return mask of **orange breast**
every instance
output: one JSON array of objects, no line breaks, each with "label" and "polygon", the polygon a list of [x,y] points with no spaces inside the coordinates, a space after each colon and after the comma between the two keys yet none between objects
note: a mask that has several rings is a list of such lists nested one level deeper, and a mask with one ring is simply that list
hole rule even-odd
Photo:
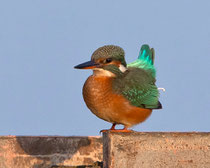
[{"label": "orange breast", "polygon": [[91,75],[87,80],[84,85],[83,90],[83,96],[86,104],[89,109],[97,116],[102,119],[112,123],[122,124],[128,127],[135,125],[141,122],[142,122],[148,118],[152,111],[151,109],[145,109],[137,107],[131,105],[129,101],[125,99],[122,95],[119,95],[113,92],[112,87],[112,82],[113,78],[111,77],[99,77]]}]

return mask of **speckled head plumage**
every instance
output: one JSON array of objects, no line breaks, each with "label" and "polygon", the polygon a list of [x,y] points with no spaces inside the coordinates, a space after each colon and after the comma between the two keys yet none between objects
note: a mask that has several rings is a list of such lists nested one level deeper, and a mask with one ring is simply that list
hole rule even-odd
[{"label": "speckled head plumage", "polygon": [[91,57],[91,60],[87,62],[78,65],[74,68],[81,69],[93,69],[95,75],[108,76],[112,77],[115,76],[120,76],[123,71],[124,73],[127,69],[126,68],[127,65],[125,59],[125,53],[123,49],[121,47],[113,45],[106,45],[102,47],[101,47],[94,51]]},{"label": "speckled head plumage", "polygon": [[100,60],[105,62],[107,58],[108,60],[110,59],[114,61],[118,61],[123,65],[126,67],[125,54],[124,50],[121,47],[113,45],[106,45],[104,46],[99,48],[95,51],[93,53],[91,57],[91,60],[97,62],[95,61],[100,61]]}]

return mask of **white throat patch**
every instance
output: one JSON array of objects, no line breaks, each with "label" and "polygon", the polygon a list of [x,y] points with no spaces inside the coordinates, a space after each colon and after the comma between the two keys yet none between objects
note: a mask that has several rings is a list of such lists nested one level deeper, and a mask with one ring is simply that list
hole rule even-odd
[{"label": "white throat patch", "polygon": [[99,68],[94,68],[93,71],[93,75],[98,76],[102,76],[113,77],[117,76],[115,74],[107,70],[106,70]]},{"label": "white throat patch", "polygon": [[[115,77],[117,76],[113,73],[107,70],[99,68],[94,68],[93,71],[93,75],[98,76],[104,76],[111,77]],[[123,74],[127,69],[124,65],[120,64],[119,69]]]}]

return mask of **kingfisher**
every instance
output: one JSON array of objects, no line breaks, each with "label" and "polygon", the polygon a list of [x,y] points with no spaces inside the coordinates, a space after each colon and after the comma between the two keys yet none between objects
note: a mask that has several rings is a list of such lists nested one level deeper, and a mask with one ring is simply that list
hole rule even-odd
[{"label": "kingfisher", "polygon": [[[149,45],[145,44],[141,47],[137,60],[129,64],[126,63],[125,58],[125,52],[121,47],[113,45],[106,45],[101,47],[94,51],[91,57],[90,61],[80,64],[73,68],[80,69],[92,69],[93,73],[86,81],[83,87],[83,97],[86,104],[90,111],[98,117],[108,122],[112,123],[112,127],[109,130],[117,132],[128,132],[132,131],[128,128],[138,124],[146,120],[151,114],[153,109],[161,109],[162,106],[159,100],[159,90],[155,83],[156,81],[156,70],[154,66],[154,49],[149,47]],[[117,124],[125,125],[123,129],[114,129]],[[108,130],[102,130],[103,133]]]}]

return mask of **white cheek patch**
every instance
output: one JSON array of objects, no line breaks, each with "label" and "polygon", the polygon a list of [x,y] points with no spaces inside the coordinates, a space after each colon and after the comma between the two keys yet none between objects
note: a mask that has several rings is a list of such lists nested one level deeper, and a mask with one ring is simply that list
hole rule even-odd
[{"label": "white cheek patch", "polygon": [[124,73],[127,69],[124,65],[120,64],[119,68],[121,72],[123,72]]}]

